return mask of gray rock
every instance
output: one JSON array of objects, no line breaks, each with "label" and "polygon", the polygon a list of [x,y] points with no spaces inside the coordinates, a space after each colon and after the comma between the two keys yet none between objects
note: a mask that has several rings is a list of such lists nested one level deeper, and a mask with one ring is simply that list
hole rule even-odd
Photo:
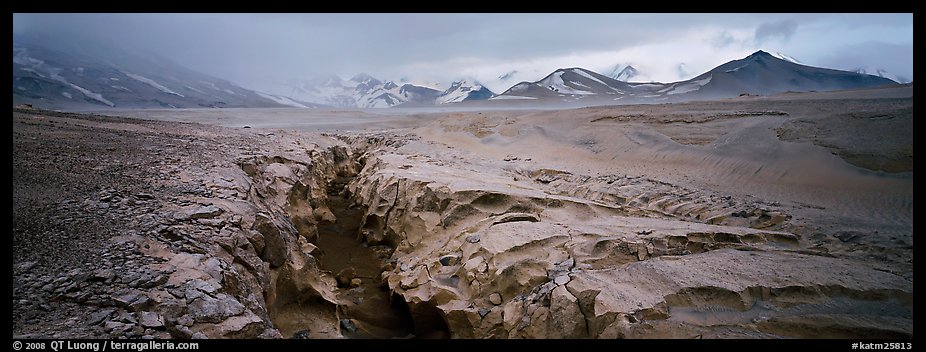
[{"label": "gray rock", "polygon": [[115,276],[112,270],[108,269],[98,269],[93,272],[89,279],[94,280],[105,281],[111,279]]},{"label": "gray rock", "polygon": [[74,292],[79,290],[78,285],[75,283],[71,283],[63,287],[60,287],[54,291],[57,293],[65,293]]},{"label": "gray rock", "polygon": [[502,297],[499,293],[495,292],[495,293],[490,294],[489,299],[490,302],[495,305],[500,305],[502,302]]},{"label": "gray rock", "polygon": [[167,330],[171,337],[181,339],[190,339],[193,334],[189,327],[180,325],[174,325],[176,326],[171,326],[167,328]]},{"label": "gray rock", "polygon": [[189,305],[188,310],[196,322],[211,323],[218,323],[229,317],[238,315],[244,312],[245,307],[238,301],[234,298],[224,294],[219,294],[216,298],[206,295],[196,299]]},{"label": "gray rock", "polygon": [[[141,276],[142,275],[136,272],[126,272],[122,274],[121,274],[119,278],[123,283],[129,283],[134,282],[140,278]],[[129,262],[126,262],[127,265],[131,265],[135,263],[130,264]]]},{"label": "gray rock", "polygon": [[182,326],[191,326],[194,324],[194,320],[192,316],[188,314],[181,316],[176,320],[176,324]]},{"label": "gray rock", "polygon": [[152,306],[153,302],[149,298],[147,295],[139,295],[138,298],[131,302],[128,306],[129,309],[136,312],[139,311],[144,310]]},{"label": "gray rock", "polygon": [[212,218],[222,214],[223,210],[213,205],[209,205],[191,209],[186,209],[179,212],[174,215],[177,220],[182,220],[201,219]]},{"label": "gray rock", "polygon": [[202,270],[208,274],[219,283],[222,283],[224,279],[224,270],[221,264],[220,260],[214,257],[211,257],[202,263]]},{"label": "gray rock", "polygon": [[124,311],[120,313],[120,314],[115,320],[122,322],[122,323],[133,324],[137,323],[137,318],[136,320],[135,315],[125,311]]},{"label": "gray rock", "polygon": [[146,311],[137,313],[139,323],[142,327],[151,328],[163,328],[164,324],[163,317],[158,314],[154,312],[149,312]]},{"label": "gray rock", "polygon": [[560,275],[555,278],[554,281],[557,285],[564,285],[568,283],[571,279],[569,275]]},{"label": "gray rock", "polygon": [[282,339],[283,337],[279,330],[272,328],[266,328],[262,333],[258,335],[257,339]]},{"label": "gray rock", "polygon": [[158,275],[154,276],[146,275],[138,283],[137,287],[146,288],[151,288],[156,286],[160,286],[168,281],[168,277],[165,275]]},{"label": "gray rock", "polygon": [[162,302],[157,305],[157,310],[165,319],[169,320],[176,319],[182,315],[185,307],[186,306],[179,301],[169,299]]},{"label": "gray rock", "polygon": [[217,287],[210,282],[204,280],[198,279],[194,279],[189,281],[184,284],[185,290],[183,291],[186,299],[188,303],[198,298],[202,297],[204,293],[209,294],[215,293],[217,291]]},{"label": "gray rock", "polygon": [[28,261],[26,262],[22,262],[18,264],[17,263],[16,269],[19,271],[27,272],[34,268],[36,264],[36,262],[32,261]]},{"label": "gray rock", "polygon": [[340,322],[341,327],[346,330],[350,333],[352,333],[356,332],[356,327],[350,319],[341,319]]},{"label": "gray rock", "polygon": [[121,307],[127,307],[133,302],[138,299],[142,292],[138,290],[121,291],[111,296],[111,297],[115,304]]},{"label": "gray rock", "polygon": [[92,314],[88,322],[89,325],[96,325],[108,319],[112,316],[116,309],[110,308],[104,308]]},{"label": "gray rock", "polygon": [[292,339],[309,339],[309,331],[307,330],[300,330],[293,334]]},{"label": "gray rock", "polygon": [[195,288],[192,288],[188,287],[185,292],[184,295],[188,303],[189,303],[201,297],[205,296],[205,293]]},{"label": "gray rock", "polygon": [[491,312],[489,309],[485,308],[481,308],[477,311],[481,319],[482,318],[483,318]]},{"label": "gray rock", "polygon": [[208,337],[204,334],[200,332],[196,332],[192,334],[191,339],[208,339]]},{"label": "gray rock", "polygon": [[479,234],[476,234],[468,236],[464,239],[469,243],[476,243],[480,242],[481,238]]},{"label": "gray rock", "polygon": [[116,333],[120,333],[126,330],[125,328],[126,324],[120,322],[112,321],[107,321],[104,325],[104,331],[109,332]]}]

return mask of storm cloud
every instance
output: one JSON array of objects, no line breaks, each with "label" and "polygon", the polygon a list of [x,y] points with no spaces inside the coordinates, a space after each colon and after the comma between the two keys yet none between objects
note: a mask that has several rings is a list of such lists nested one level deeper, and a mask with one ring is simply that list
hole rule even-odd
[{"label": "storm cloud", "polygon": [[[741,58],[759,49],[800,57],[805,64],[842,69],[890,67],[894,74],[912,78],[912,14],[13,14],[13,34],[39,33],[66,43],[69,37],[100,40],[155,53],[198,71],[230,80],[247,87],[270,90],[279,82],[304,79],[331,73],[347,78],[362,71],[383,79],[406,80],[413,82],[447,82],[462,78],[491,81],[516,69],[518,80],[535,80],[560,67],[580,67],[601,71],[630,63],[640,71],[641,80],[674,81],[704,72],[726,61]],[[832,53],[847,52],[862,45],[879,44],[910,49],[891,51],[892,55],[850,55],[835,58]],[[909,51],[909,58],[895,55]],[[684,62],[685,71],[676,69]]]}]

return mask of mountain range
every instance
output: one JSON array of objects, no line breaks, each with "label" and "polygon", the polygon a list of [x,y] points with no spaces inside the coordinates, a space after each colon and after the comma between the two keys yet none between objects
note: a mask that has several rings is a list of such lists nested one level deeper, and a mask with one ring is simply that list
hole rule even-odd
[{"label": "mountain range", "polygon": [[711,70],[688,80],[669,83],[633,83],[614,79],[628,76],[626,71],[613,70],[610,78],[581,68],[559,69],[539,81],[519,83],[489,100],[522,100],[534,103],[578,103],[590,105],[636,103],[652,103],[715,99],[734,97],[745,94],[766,95],[790,91],[822,91],[864,88],[896,84],[893,80],[875,75],[807,66],[781,58],[760,50],[742,59],[730,61]]},{"label": "mountain range", "polygon": [[362,72],[346,81],[335,75],[329,75],[307,80],[292,80],[275,89],[294,99],[320,105],[338,108],[381,108],[397,106],[422,106],[460,102],[470,100],[483,100],[495,95],[490,90],[475,81],[466,79],[453,82],[448,89],[442,90],[406,83],[400,85],[392,81],[382,81]]},{"label": "mountain range", "polygon": [[[461,79],[442,89],[409,83],[404,78],[400,84],[362,73],[345,80],[333,74],[306,80],[292,80],[273,89],[274,94],[248,89],[225,80],[191,70],[155,54],[105,45],[69,42],[47,47],[43,38],[13,35],[13,104],[29,103],[41,107],[63,109],[148,108],[292,107],[307,108],[373,108],[430,106],[442,104],[467,104],[484,100],[488,104],[547,104],[564,103],[586,105],[671,102],[735,97],[742,94],[765,95],[789,91],[833,90],[861,88],[897,84],[887,72],[861,68],[853,72],[807,66],[784,54],[758,51],[742,59],[730,61],[691,79],[672,83],[647,83],[631,82],[641,73],[631,65],[616,65],[605,75],[578,67],[558,69],[539,80],[518,82],[498,95],[474,79]],[[522,74],[513,71],[500,76],[493,86]]]}]

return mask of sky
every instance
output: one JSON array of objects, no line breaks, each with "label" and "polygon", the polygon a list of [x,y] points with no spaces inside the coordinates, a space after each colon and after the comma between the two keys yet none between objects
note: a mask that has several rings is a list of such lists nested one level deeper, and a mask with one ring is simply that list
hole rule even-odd
[{"label": "sky", "polygon": [[[557,68],[580,67],[607,74],[617,66],[633,65],[641,74],[631,81],[669,82],[692,78],[725,62],[745,57],[759,49],[772,53],[783,53],[808,65],[847,70],[865,68],[870,72],[881,69],[910,81],[913,77],[913,15],[908,14],[13,14],[13,33],[39,32],[52,36],[76,35],[104,40],[153,52],[192,69],[232,81],[245,87],[274,93],[287,83],[334,73],[346,79],[362,71],[383,80],[403,81],[445,89],[452,81],[465,78],[481,81],[498,94],[519,81],[537,81]],[[510,81],[498,81],[498,77],[517,70]]]}]

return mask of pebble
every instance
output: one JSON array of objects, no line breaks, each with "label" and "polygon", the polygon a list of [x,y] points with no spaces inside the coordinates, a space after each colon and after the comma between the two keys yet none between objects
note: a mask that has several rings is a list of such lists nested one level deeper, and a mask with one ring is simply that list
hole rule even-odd
[{"label": "pebble", "polygon": [[499,293],[495,292],[497,293],[493,293],[489,296],[489,300],[492,304],[496,305],[500,305],[502,302],[502,297]]},{"label": "pebble", "polygon": [[485,308],[480,308],[478,311],[479,316],[482,318],[483,318],[491,312],[489,309]]}]

